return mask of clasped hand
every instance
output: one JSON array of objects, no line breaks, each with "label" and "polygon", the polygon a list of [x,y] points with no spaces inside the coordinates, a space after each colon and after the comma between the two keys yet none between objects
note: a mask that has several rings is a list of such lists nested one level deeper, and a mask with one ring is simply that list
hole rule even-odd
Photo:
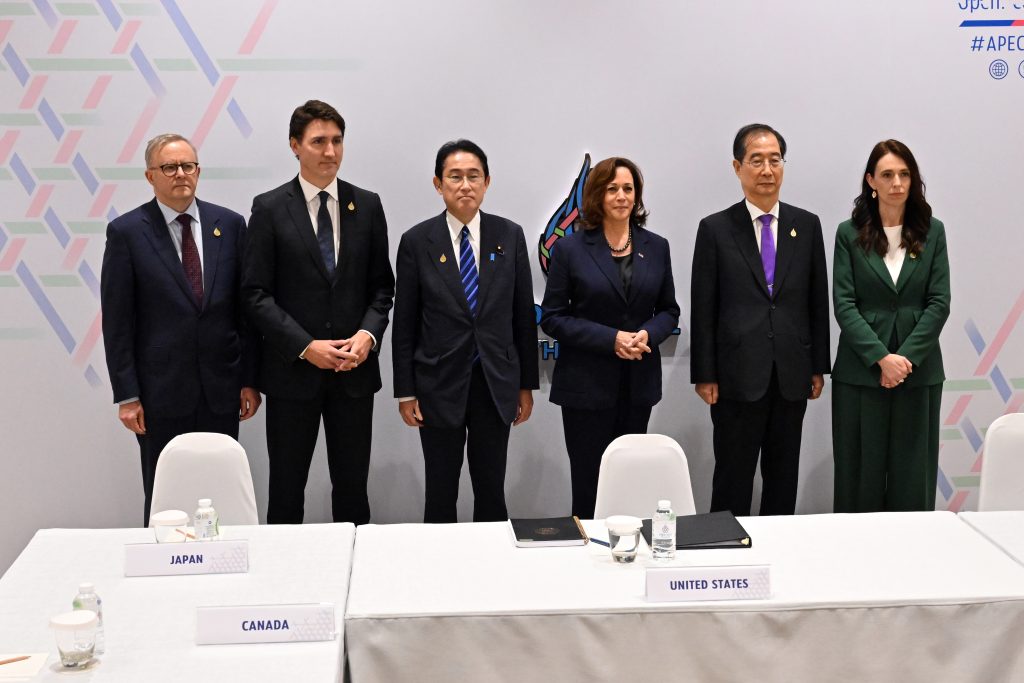
[{"label": "clasped hand", "polygon": [[877,362],[881,370],[880,385],[884,388],[892,389],[903,383],[906,378],[913,370],[913,365],[907,358],[897,354],[889,354]]},{"label": "clasped hand", "polygon": [[359,331],[350,338],[335,340],[313,340],[305,351],[305,359],[319,368],[341,372],[352,370],[366,359],[373,345],[372,339],[365,332]]},{"label": "clasped hand", "polygon": [[616,334],[614,351],[616,355],[620,358],[627,360],[638,360],[642,357],[644,353],[650,353],[652,349],[648,346],[649,336],[646,330],[641,329],[637,332],[618,331]]}]

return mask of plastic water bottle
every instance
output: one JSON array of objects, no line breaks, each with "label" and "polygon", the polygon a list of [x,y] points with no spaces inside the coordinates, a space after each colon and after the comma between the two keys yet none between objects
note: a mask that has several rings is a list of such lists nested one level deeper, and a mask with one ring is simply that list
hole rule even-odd
[{"label": "plastic water bottle", "polygon": [[670,500],[663,499],[658,501],[657,509],[652,519],[652,553],[655,560],[674,560],[676,547],[676,515],[672,509]]},{"label": "plastic water bottle", "polygon": [[94,654],[102,654],[105,649],[105,642],[104,627],[102,607],[102,601],[95,590],[94,584],[89,582],[84,582],[79,585],[79,591],[73,600],[73,610],[89,610],[93,612],[97,615],[97,623]]},{"label": "plastic water bottle", "polygon": [[215,540],[219,538],[219,517],[212,505],[212,499],[204,498],[198,500],[198,508],[194,514],[193,521],[195,540],[200,541]]}]

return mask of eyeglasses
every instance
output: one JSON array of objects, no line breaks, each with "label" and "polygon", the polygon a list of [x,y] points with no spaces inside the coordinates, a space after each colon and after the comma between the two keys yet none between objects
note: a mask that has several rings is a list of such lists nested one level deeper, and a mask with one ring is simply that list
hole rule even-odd
[{"label": "eyeglasses", "polygon": [[766,163],[772,170],[776,170],[780,168],[784,165],[785,161],[782,157],[772,157],[767,159],[761,158],[757,158],[743,162],[755,169],[762,170]]},{"label": "eyeglasses", "polygon": [[479,174],[472,174],[465,176],[454,174],[452,175],[445,176],[445,181],[450,185],[454,187],[460,187],[467,180],[471,186],[477,186],[484,180],[484,176]]},{"label": "eyeglasses", "polygon": [[174,177],[177,173],[179,167],[184,175],[192,175],[196,173],[199,167],[198,163],[194,162],[183,162],[181,163],[174,163],[161,165],[157,167],[149,167],[150,171],[158,168],[165,177]]}]

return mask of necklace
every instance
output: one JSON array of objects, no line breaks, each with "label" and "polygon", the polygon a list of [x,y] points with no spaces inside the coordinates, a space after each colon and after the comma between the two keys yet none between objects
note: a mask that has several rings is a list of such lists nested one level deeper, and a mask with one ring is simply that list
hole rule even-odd
[{"label": "necklace", "polygon": [[630,247],[632,239],[632,227],[630,224],[628,231],[628,236],[626,241],[624,245],[620,248],[615,248],[606,238],[606,243],[611,251],[615,254],[619,254],[625,251]]}]

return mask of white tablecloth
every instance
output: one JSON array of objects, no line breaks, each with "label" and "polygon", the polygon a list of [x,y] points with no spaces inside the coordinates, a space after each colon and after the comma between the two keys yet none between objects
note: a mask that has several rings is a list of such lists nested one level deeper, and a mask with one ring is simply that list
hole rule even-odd
[{"label": "white tablecloth", "polygon": [[[635,565],[615,565],[601,546],[523,549],[514,547],[506,524],[362,526],[358,531],[346,618],[346,646],[353,683],[376,681],[608,681],[677,680],[710,681],[1001,681],[1024,680],[1024,569],[949,512],[742,518],[755,543],[751,550],[704,550],[679,553],[679,565],[770,564],[773,598],[764,601],[649,603],[644,600],[644,569],[652,564],[646,547]],[[604,536],[599,524],[587,523],[595,536]]]},{"label": "white tablecloth", "polygon": [[[49,663],[34,681],[69,681],[68,676],[93,683],[222,682],[341,681],[344,663],[342,630],[354,533],[353,524],[225,527],[225,537],[249,539],[249,573],[235,574],[124,578],[124,544],[153,541],[153,532],[145,529],[79,530],[40,530],[0,581],[0,652],[51,652]],[[312,602],[334,602],[338,634],[334,641],[248,645],[195,645],[196,606],[307,603]],[[71,610],[71,602],[81,581],[93,581],[103,601],[106,647],[98,665],[88,673],[75,674],[55,673],[49,667],[57,658],[54,636],[48,628],[49,616]]]},{"label": "white tablecloth", "polygon": [[1020,563],[1024,564],[1024,511],[1004,511],[982,512],[971,511],[958,513],[961,519],[994,544]]}]

